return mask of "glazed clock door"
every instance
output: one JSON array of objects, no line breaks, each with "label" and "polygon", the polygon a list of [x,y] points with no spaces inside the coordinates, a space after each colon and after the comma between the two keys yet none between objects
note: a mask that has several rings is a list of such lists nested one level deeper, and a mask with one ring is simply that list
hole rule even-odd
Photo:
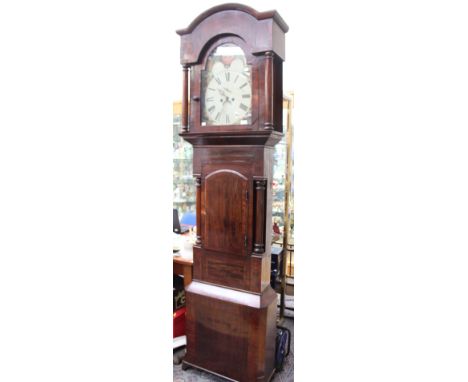
[{"label": "glazed clock door", "polygon": [[245,255],[247,250],[248,187],[248,179],[243,175],[237,171],[226,169],[212,171],[204,179],[204,199],[202,205],[204,249],[237,255]]},{"label": "glazed clock door", "polygon": [[202,72],[201,96],[202,114],[201,126],[251,125],[252,121],[252,73],[251,66],[247,64],[247,59],[242,49],[234,44],[230,43],[226,43],[219,46],[211,53],[207,60],[206,67]]}]

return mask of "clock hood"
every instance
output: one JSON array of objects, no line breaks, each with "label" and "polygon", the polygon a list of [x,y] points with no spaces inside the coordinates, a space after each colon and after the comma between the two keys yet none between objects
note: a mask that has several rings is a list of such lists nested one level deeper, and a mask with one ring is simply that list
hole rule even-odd
[{"label": "clock hood", "polygon": [[[261,12],[256,11],[252,8],[242,4],[232,3],[228,3],[213,7],[204,12],[194,19],[187,28],[177,30],[177,34],[181,35],[181,64],[186,65],[192,65],[198,63],[206,46],[210,44],[217,38],[221,36],[233,35],[238,37],[245,41],[256,41],[252,54],[261,54],[268,51],[273,52],[283,60],[285,59],[285,43],[284,34],[290,29],[276,10]],[[214,23],[217,27],[213,28]]]}]

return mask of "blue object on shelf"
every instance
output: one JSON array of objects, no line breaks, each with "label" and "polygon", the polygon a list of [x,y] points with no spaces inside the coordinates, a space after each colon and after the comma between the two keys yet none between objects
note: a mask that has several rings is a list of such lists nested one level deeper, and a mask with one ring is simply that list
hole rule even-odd
[{"label": "blue object on shelf", "polygon": [[184,213],[180,222],[182,224],[180,225],[191,226],[195,226],[196,224],[196,213],[191,211]]}]

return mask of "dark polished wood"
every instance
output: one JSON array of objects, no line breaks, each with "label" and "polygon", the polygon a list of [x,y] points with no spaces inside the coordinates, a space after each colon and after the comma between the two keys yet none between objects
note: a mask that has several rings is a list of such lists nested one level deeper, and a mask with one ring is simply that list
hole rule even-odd
[{"label": "dark polished wood", "polygon": [[254,213],[254,224],[253,222],[254,230],[254,253],[264,253],[265,249],[265,237],[266,215],[266,199],[267,195],[266,190],[268,179],[255,179],[254,182],[255,186]]},{"label": "dark polished wood", "polygon": [[[187,127],[179,134],[193,145],[193,170],[197,192],[197,240],[193,248],[193,280],[186,290],[187,318],[187,352],[184,364],[200,368],[233,380],[245,382],[270,380],[274,370],[276,327],[276,294],[270,286],[271,246],[271,218],[273,163],[273,147],[282,137],[282,63],[284,59],[284,36],[289,28],[276,11],[260,12],[239,4],[225,4],[208,10],[196,18],[188,27],[177,32],[181,37],[181,64],[190,70],[190,92],[186,98],[191,100]],[[219,46],[227,43],[234,44],[241,48],[251,69],[251,123],[246,125],[202,125],[201,78],[211,53]]]},{"label": "dark polished wood", "polygon": [[199,282],[194,280],[186,290],[186,300],[187,314],[186,318],[187,346],[187,354],[184,361],[192,366],[199,367],[236,381],[268,381],[274,371],[274,361],[276,322],[276,293],[270,288],[260,295],[248,293]]},{"label": "dark polished wood", "polygon": [[189,70],[188,65],[184,65],[183,68],[183,83],[182,104],[181,126],[183,132],[188,132],[188,94],[189,74],[188,76]]},{"label": "dark polished wood", "polygon": [[259,12],[252,8],[242,4],[234,3],[228,3],[226,4],[222,4],[211,8],[201,14],[186,28],[178,30],[177,33],[181,35],[192,33],[195,28],[202,22],[209,17],[218,13],[225,11],[238,11],[247,13],[254,17],[258,20],[264,20],[273,19],[277,24],[283,31],[285,34],[289,28],[288,26],[276,10],[265,11],[263,12]]},{"label": "dark polished wood", "polygon": [[197,174],[196,176],[195,174],[196,195],[196,225],[197,229],[196,238],[196,243],[197,245],[201,245],[201,233],[202,229],[201,220],[202,222],[201,215],[201,177]]},{"label": "dark polished wood", "polygon": [[202,200],[204,225],[203,228],[203,246],[207,250],[242,256],[247,256],[247,244],[248,203],[249,199],[248,192],[248,178],[240,172],[229,168],[220,168],[215,164],[208,163],[204,168],[205,172],[204,178],[204,200]]},{"label": "dark polished wood", "polygon": [[240,36],[243,40],[252,44],[253,49],[253,53],[259,54],[268,51],[272,51],[279,55],[284,61],[285,57],[285,34],[289,28],[277,11],[257,12],[252,8],[239,4],[225,4],[212,8],[198,16],[187,28],[176,31],[181,37],[181,64],[196,64],[202,55],[207,43],[214,40],[220,36],[231,35]]},{"label": "dark polished wood", "polygon": [[273,52],[265,52],[265,79],[264,83],[265,89],[265,95],[264,116],[265,114],[264,128],[267,130],[273,129],[274,125],[274,120],[273,97]]}]

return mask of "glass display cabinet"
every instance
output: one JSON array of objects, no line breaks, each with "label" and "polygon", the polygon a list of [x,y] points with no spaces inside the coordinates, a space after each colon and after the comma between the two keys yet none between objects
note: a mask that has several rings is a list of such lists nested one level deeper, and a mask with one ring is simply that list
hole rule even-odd
[{"label": "glass display cabinet", "polygon": [[193,149],[191,145],[179,136],[181,125],[181,113],[182,109],[181,102],[174,102],[173,105],[173,208],[177,209],[181,218],[185,212],[195,212],[196,193],[195,182],[192,173],[192,165]]},{"label": "glass display cabinet", "polygon": [[286,265],[285,274],[292,278],[294,274],[294,169],[293,163],[294,159],[293,132],[292,116],[293,100],[293,92],[283,96],[283,129],[284,135],[280,142],[275,146],[273,176],[273,209],[272,213],[273,235],[272,243],[286,248],[285,255]]}]

